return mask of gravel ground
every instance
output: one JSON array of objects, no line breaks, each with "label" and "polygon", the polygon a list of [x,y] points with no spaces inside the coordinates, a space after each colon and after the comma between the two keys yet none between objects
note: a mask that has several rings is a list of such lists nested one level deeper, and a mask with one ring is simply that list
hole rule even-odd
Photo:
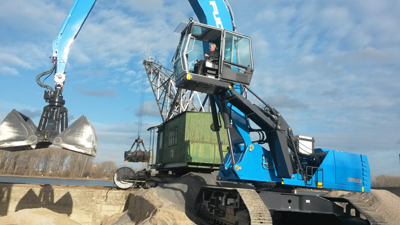
[{"label": "gravel ground", "polygon": [[[215,178],[216,174],[189,173],[172,182],[152,189],[138,191],[130,201],[130,210],[118,218],[122,222],[116,224],[128,224],[126,220],[121,220],[129,218],[125,215],[130,215],[132,224],[200,224],[194,212],[194,204],[197,194],[202,186],[227,186],[227,183],[217,182]],[[388,191],[382,190],[372,190],[371,193],[350,192],[342,191],[333,191],[328,193],[328,196],[334,197],[349,196],[360,198],[387,220],[389,225],[396,225],[400,224],[400,198]],[[229,186],[240,186],[242,185],[229,183]]]},{"label": "gravel ground", "polygon": [[[128,210],[122,213],[116,214],[108,218],[101,223],[102,225],[143,224],[201,224],[194,212],[194,205],[197,194],[202,186],[227,186],[228,184],[217,182],[215,178],[216,174],[189,173],[177,179],[172,183],[164,184],[158,187],[149,189],[142,189],[130,195]],[[384,218],[385,218],[389,225],[396,225],[400,224],[400,198],[388,191],[384,190],[372,190],[371,193],[336,191],[329,192],[326,196],[335,197],[351,196],[361,199]],[[59,214],[44,208],[37,209],[27,209],[16,212],[4,217],[0,217],[0,224],[22,224],[73,225],[78,223],[69,218],[64,214]],[[242,187],[243,185],[229,183],[230,186]]]},{"label": "gravel ground", "polygon": [[400,198],[392,193],[388,191],[384,190],[372,190],[372,195],[374,195],[374,197],[369,204],[371,203],[375,209],[376,210],[387,220],[389,224],[397,225],[400,224]]}]

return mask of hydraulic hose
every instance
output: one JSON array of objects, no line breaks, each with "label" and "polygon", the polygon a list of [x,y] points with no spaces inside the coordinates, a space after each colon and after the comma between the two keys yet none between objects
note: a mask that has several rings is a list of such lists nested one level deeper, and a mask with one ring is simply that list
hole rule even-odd
[{"label": "hydraulic hose", "polygon": [[36,76],[36,80],[39,86],[45,88],[49,90],[51,90],[52,93],[54,91],[52,87],[43,83],[40,81],[41,77],[52,74],[55,71],[56,67],[56,62],[54,62],[53,67],[50,69],[41,73],[40,73]]}]

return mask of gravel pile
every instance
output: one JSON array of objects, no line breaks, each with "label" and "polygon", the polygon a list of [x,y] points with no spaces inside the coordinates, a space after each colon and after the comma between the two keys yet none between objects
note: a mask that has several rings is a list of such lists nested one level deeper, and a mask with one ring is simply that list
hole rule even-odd
[{"label": "gravel pile", "polygon": [[370,207],[381,216],[384,218],[389,225],[396,225],[400,224],[400,198],[389,191],[373,189],[370,193],[353,192],[339,191],[334,191],[330,192],[325,196],[332,197],[351,197],[359,199],[366,203]]},{"label": "gravel pile", "polygon": [[374,195],[374,200],[376,201],[372,204],[374,205],[376,210],[387,220],[389,224],[397,225],[400,224],[400,198],[392,193],[388,191],[384,190],[372,190],[372,194]]}]

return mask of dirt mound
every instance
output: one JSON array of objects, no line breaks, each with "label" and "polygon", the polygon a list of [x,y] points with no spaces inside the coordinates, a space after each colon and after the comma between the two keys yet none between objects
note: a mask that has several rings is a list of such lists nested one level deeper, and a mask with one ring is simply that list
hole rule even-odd
[{"label": "dirt mound", "polygon": [[330,192],[325,196],[330,197],[351,197],[359,199],[366,203],[370,207],[381,216],[386,220],[389,225],[396,225],[400,224],[400,198],[392,193],[388,191],[384,190],[378,190],[374,189],[369,193],[354,192],[338,191],[334,191]]},{"label": "dirt mound", "polygon": [[57,213],[45,208],[37,208],[35,209],[24,209],[0,218],[0,224],[27,225],[25,224],[36,225],[44,225],[42,224],[51,225],[78,225],[80,224],[71,219],[65,214],[61,214]]}]

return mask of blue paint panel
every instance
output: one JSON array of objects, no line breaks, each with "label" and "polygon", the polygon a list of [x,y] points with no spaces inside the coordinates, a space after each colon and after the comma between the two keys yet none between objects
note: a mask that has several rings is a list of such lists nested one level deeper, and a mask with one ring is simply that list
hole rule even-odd
[{"label": "blue paint panel", "polygon": [[232,23],[232,19],[228,10],[223,0],[189,0],[190,3],[196,15],[201,23],[210,25],[228,30],[233,30]]},{"label": "blue paint panel", "polygon": [[[370,181],[369,166],[367,156],[325,149],[317,149],[317,152],[328,152],[324,160],[310,181],[305,182],[300,174],[293,174],[291,178],[287,178],[283,179],[277,178],[271,154],[259,145],[253,144],[254,148],[251,152],[248,147],[244,152],[236,152],[235,157],[236,162],[235,166],[231,167],[230,153],[225,156],[225,166],[227,170],[221,169],[219,175],[222,180],[236,181],[241,182],[251,181],[266,182],[274,182],[301,187],[330,189],[365,192],[370,192]],[[263,155],[266,157],[269,167],[263,166]],[[353,178],[360,177],[361,181]]]},{"label": "blue paint panel", "polygon": [[[323,149],[318,149],[319,152],[323,151],[328,153],[319,168],[323,171],[323,179],[321,179],[321,173],[315,174],[310,182],[304,185],[304,181],[297,179],[284,179],[284,184],[288,185],[303,186],[311,188],[318,188],[318,182],[322,182],[322,188],[329,189],[370,192],[370,178],[368,161],[366,156],[362,155],[331,150]],[[294,178],[300,177],[297,173]]]},{"label": "blue paint panel", "polygon": [[336,172],[336,168],[334,151],[328,151],[328,154],[326,155],[324,160],[320,167],[322,167],[321,168],[323,172],[323,179],[319,179],[317,180],[323,182],[323,184],[329,184],[327,183],[334,184],[336,183],[336,177],[335,179]]},{"label": "blue paint panel", "polygon": [[362,175],[361,156],[357,154],[353,154],[344,152],[339,152],[335,151],[334,154],[335,154],[336,162],[336,182],[337,184],[354,185],[362,185]]},{"label": "blue paint panel", "polygon": [[363,186],[367,186],[368,190],[369,193],[371,186],[371,184],[370,169],[368,160],[367,156],[363,155],[361,155],[362,167],[362,174]]},{"label": "blue paint panel", "polygon": [[[236,164],[232,169],[231,164],[230,154],[227,154],[224,161],[226,162],[224,166],[228,170],[221,169],[219,175],[223,180],[235,181],[242,182],[248,181],[269,182],[280,182],[281,179],[276,177],[276,173],[274,169],[274,166],[270,152],[264,149],[260,145],[254,144],[253,145],[254,148],[250,151],[248,146],[244,152],[239,153],[235,155]],[[263,155],[264,155],[269,167],[267,165],[263,165]],[[238,168],[238,170],[235,169]]]}]

